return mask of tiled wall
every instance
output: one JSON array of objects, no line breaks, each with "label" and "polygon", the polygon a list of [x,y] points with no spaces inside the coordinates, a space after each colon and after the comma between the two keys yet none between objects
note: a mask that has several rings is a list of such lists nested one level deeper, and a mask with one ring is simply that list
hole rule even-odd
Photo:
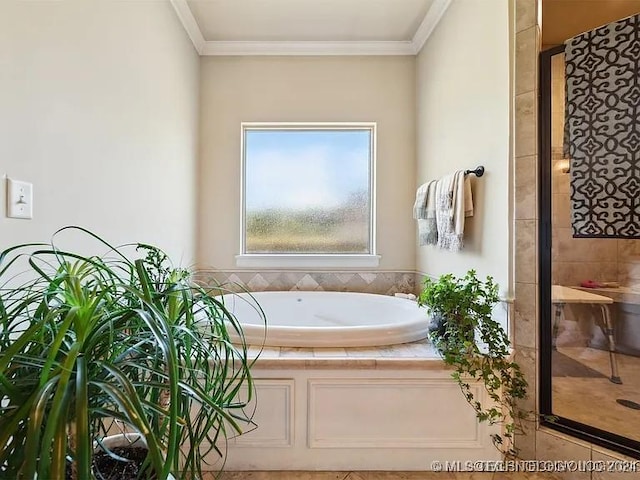
[{"label": "tiled wall", "polygon": [[[537,374],[538,316],[537,293],[537,259],[538,255],[537,240],[537,161],[537,76],[541,34],[537,16],[539,0],[515,0],[515,82],[514,86],[515,104],[514,160],[515,182],[514,194],[515,212],[514,266],[515,270],[515,332],[516,360],[520,365],[529,383],[530,398],[520,406],[527,410],[536,410]],[[536,459],[536,430],[530,424],[525,435],[518,435],[515,442],[523,458]]]},{"label": "tiled wall", "polygon": [[372,271],[256,271],[235,271],[203,270],[198,273],[198,279],[212,285],[222,285],[226,288],[233,290],[241,290],[245,288],[251,291],[287,291],[291,290],[310,291],[348,291],[392,295],[399,292],[404,293],[416,293],[420,289],[422,276],[414,272]]},{"label": "tiled wall", "polygon": [[618,282],[623,285],[631,285],[640,284],[640,240],[573,238],[571,230],[569,186],[571,176],[561,168],[569,161],[563,157],[564,103],[564,55],[555,55],[552,60],[552,212],[553,218],[552,283],[563,285],[579,285],[582,280],[590,280],[612,282]]},{"label": "tiled wall", "polygon": [[[514,250],[515,284],[515,337],[516,357],[529,383],[531,398],[521,407],[537,411],[539,332],[538,278],[537,263],[538,255],[537,168],[538,164],[537,131],[538,56],[540,49],[541,32],[537,14],[542,0],[512,0],[515,9],[513,35],[515,54],[514,164],[515,180],[514,198],[515,210]],[[517,435],[516,440],[522,458],[546,460],[608,460],[622,457],[618,454],[548,429],[528,428],[527,435]],[[588,479],[631,478],[635,473],[619,476],[615,473],[595,472],[571,472],[562,475],[568,479]]]}]

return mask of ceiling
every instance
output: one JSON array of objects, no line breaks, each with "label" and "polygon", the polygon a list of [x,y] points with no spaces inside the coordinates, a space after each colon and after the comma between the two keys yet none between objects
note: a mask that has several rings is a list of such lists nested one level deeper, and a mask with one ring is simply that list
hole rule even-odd
[{"label": "ceiling", "polygon": [[628,16],[640,13],[640,0],[542,0],[542,43],[546,46],[558,45],[570,38],[584,32]]},{"label": "ceiling", "polygon": [[227,0],[187,0],[189,7],[206,41],[411,41],[434,0]]},{"label": "ceiling", "polygon": [[205,55],[270,54],[379,54],[388,55],[401,54],[412,55],[418,52],[445,12],[452,0],[170,0],[199,53]]}]

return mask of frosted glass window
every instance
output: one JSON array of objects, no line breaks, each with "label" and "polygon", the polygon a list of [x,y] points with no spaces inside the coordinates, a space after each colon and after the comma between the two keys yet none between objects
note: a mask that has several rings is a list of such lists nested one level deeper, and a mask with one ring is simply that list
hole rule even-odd
[{"label": "frosted glass window", "polygon": [[249,126],[245,124],[243,128],[243,193],[243,254],[372,254],[372,211],[373,157],[376,125],[322,126]]}]

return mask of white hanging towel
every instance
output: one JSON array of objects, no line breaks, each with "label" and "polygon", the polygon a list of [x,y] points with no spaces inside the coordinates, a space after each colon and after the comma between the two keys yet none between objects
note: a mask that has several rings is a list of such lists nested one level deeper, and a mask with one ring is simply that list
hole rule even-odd
[{"label": "white hanging towel", "polygon": [[435,194],[437,181],[433,180],[422,185],[417,190],[413,213],[414,218],[418,221],[419,246],[430,245],[436,245],[438,237],[437,232]]},{"label": "white hanging towel", "polygon": [[416,198],[413,209],[413,218],[416,219],[426,218],[427,197],[428,193],[429,187],[432,182],[428,182],[419,186],[416,192]]},{"label": "white hanging towel", "polygon": [[473,216],[473,203],[469,178],[465,177],[464,170],[458,170],[453,174],[442,177],[436,184],[436,220],[438,237],[437,246],[443,249],[456,252],[463,248],[463,238],[465,217]]}]

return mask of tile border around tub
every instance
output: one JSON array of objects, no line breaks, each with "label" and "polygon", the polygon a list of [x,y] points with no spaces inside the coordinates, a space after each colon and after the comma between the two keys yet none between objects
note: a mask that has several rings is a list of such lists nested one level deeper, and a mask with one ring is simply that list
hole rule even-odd
[{"label": "tile border around tub", "polygon": [[423,277],[414,271],[299,271],[273,270],[216,270],[201,269],[196,272],[196,279],[210,286],[222,285],[228,289],[238,291],[246,289],[256,292],[261,291],[347,291],[388,295],[392,295],[396,293],[417,293],[415,289],[420,288],[421,284],[417,279]]},{"label": "tile border around tub", "polygon": [[[338,349],[317,348],[265,347],[260,357],[255,363],[254,369],[372,369],[381,370],[397,369],[410,370],[414,369],[425,370],[450,370],[428,340],[424,339],[416,342],[376,347],[346,347]],[[250,346],[248,352],[250,358],[256,358],[260,347]],[[330,354],[325,355],[327,350],[331,350]]]}]

